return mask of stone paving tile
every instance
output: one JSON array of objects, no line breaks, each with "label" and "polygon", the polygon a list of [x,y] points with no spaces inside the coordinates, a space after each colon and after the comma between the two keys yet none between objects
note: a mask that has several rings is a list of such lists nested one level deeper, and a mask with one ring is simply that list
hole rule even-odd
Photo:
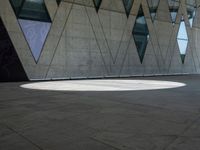
[{"label": "stone paving tile", "polygon": [[190,77],[184,76],[180,77],[165,77],[149,78],[147,79],[168,80],[188,83],[186,87],[166,90],[142,91],[106,92],[56,92],[48,91],[30,90],[19,88],[20,83],[7,83],[0,84],[0,150],[36,150],[40,149],[45,150],[61,150],[65,149],[74,150],[161,150],[198,150],[200,146],[200,118],[200,99],[199,76]]}]

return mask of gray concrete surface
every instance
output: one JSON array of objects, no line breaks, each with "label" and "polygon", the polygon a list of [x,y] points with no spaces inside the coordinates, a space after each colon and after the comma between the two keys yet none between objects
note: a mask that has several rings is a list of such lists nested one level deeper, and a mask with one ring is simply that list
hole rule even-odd
[{"label": "gray concrete surface", "polygon": [[[134,2],[129,17],[127,18],[122,0],[103,0],[98,13],[96,11],[94,7],[93,0],[65,0],[58,6],[55,0],[45,0],[47,8],[52,20],[52,25],[37,64],[35,62],[30,49],[24,36],[20,26],[12,8],[8,0],[0,0],[0,15],[5,26],[8,32],[21,62],[29,78],[33,80],[52,79],[87,78],[132,76],[155,75],[194,74],[200,74],[200,68],[200,8],[196,8],[196,13],[192,29],[189,23],[187,11],[186,0],[180,0],[180,5],[175,25],[172,24],[168,5],[168,0],[160,0],[156,16],[156,20],[152,23],[148,5],[146,0],[134,0]],[[142,65],[140,62],[132,32],[140,6],[142,5],[150,36]],[[182,64],[177,39],[177,35],[182,15],[184,16],[189,40],[184,64]],[[197,0],[197,6],[199,6],[200,1]]]},{"label": "gray concrete surface", "polygon": [[76,91],[48,91],[25,89],[19,87],[22,83],[0,83],[0,150],[200,150],[200,76],[173,76],[171,77],[160,77],[134,78],[135,79],[156,80],[173,81],[186,83],[188,86],[171,89],[154,90],[140,91],[111,91],[97,92],[84,91],[80,92]]}]

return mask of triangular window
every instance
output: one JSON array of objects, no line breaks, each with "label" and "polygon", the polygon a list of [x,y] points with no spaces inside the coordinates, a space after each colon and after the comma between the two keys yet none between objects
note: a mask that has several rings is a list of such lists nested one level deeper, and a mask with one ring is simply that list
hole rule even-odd
[{"label": "triangular window", "polygon": [[123,2],[125,9],[127,17],[130,15],[130,12],[132,8],[134,0],[123,0]]},{"label": "triangular window", "polygon": [[149,10],[151,17],[152,21],[154,22],[154,21],[156,17],[157,11],[159,4],[160,0],[147,0],[149,8]]},{"label": "triangular window", "polygon": [[36,62],[38,62],[39,58],[39,57],[41,53],[49,31],[50,31],[51,24],[51,20],[45,5],[44,0],[10,0],[11,3],[17,17],[18,21],[26,39],[29,46]]},{"label": "triangular window", "polygon": [[133,32],[132,32],[136,46],[137,50],[140,60],[141,64],[143,61],[143,60],[145,53],[146,49],[149,39],[149,32],[146,20],[144,14],[142,7],[141,5],[140,8],[136,18],[135,24],[133,28]]},{"label": "triangular window", "polygon": [[95,7],[97,13],[99,9],[101,4],[102,0],[93,0]]},{"label": "triangular window", "polygon": [[179,8],[179,2],[180,4],[179,0],[168,0],[169,8],[171,19],[173,26],[175,24],[178,12]]},{"label": "triangular window", "polygon": [[20,19],[18,20],[24,34],[27,41],[29,45],[33,55],[36,61],[36,63],[39,59],[39,57],[43,48],[43,46],[45,42],[47,36],[51,26],[51,23],[45,22],[36,21],[30,20],[26,20]]},{"label": "triangular window", "polygon": [[56,0],[57,4],[59,5],[62,0]]},{"label": "triangular window", "polygon": [[193,27],[193,23],[196,13],[196,0],[186,0],[187,12],[188,18],[190,25],[191,29]]},{"label": "triangular window", "polygon": [[185,22],[183,16],[182,17],[179,28],[178,32],[177,39],[178,44],[181,57],[182,63],[184,63],[186,52],[188,44],[188,38]]}]

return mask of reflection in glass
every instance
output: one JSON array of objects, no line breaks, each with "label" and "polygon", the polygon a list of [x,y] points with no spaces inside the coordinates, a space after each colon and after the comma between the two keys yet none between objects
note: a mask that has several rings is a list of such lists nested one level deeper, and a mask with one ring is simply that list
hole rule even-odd
[{"label": "reflection in glass", "polygon": [[188,42],[188,38],[185,22],[183,16],[182,16],[179,29],[177,37],[177,40],[178,44],[181,57],[182,63],[184,63],[186,53]]},{"label": "reflection in glass", "polygon": [[152,21],[154,22],[156,15],[158,7],[160,0],[147,0],[149,8],[149,10],[151,17]]},{"label": "reflection in glass", "polygon": [[45,5],[44,0],[25,0],[21,1],[17,0],[10,0],[11,4],[12,4],[13,8],[15,11],[17,18],[29,20],[33,20],[47,22],[51,22],[51,20]]},{"label": "reflection in glass", "polygon": [[143,61],[143,60],[145,53],[149,38],[149,32],[145,17],[143,11],[141,4],[140,7],[138,14],[136,18],[136,21],[132,32],[135,42],[137,50],[140,60],[141,64]]},{"label": "reflection in glass", "polygon": [[18,20],[22,30],[31,50],[33,56],[36,62],[38,61],[46,39],[52,23],[46,22],[35,21],[29,20],[20,19]]},{"label": "reflection in glass", "polygon": [[134,0],[123,0],[123,2],[125,9],[127,17],[129,16],[131,9],[133,5]]},{"label": "reflection in glass", "polygon": [[23,1],[17,0],[10,0],[10,2],[14,10],[20,26],[26,40],[28,44],[36,63],[39,59],[39,57],[41,53],[48,34],[50,30],[51,24],[51,20],[45,5],[44,0],[21,0]]},{"label": "reflection in glass", "polygon": [[97,13],[99,9],[101,4],[102,0],[93,0],[95,7]]},{"label": "reflection in glass", "polygon": [[19,14],[19,11],[22,4],[23,0],[10,0],[10,2],[14,10],[15,14]]},{"label": "reflection in glass", "polygon": [[193,25],[193,21],[196,14],[196,0],[186,0],[187,12],[188,18],[190,25],[191,28]]},{"label": "reflection in glass", "polygon": [[51,20],[46,8],[46,7],[43,0],[26,0],[24,3],[22,8],[21,9],[19,16],[22,19],[27,19],[40,21],[47,22],[51,22]]},{"label": "reflection in glass", "polygon": [[175,24],[177,15],[179,8],[179,2],[180,4],[179,0],[168,0],[170,15],[171,15],[171,19],[173,26]]}]

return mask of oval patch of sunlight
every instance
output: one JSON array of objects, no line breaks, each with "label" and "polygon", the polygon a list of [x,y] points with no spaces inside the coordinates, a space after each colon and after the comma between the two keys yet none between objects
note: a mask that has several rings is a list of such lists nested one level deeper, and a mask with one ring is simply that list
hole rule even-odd
[{"label": "oval patch of sunlight", "polygon": [[20,87],[28,89],[41,90],[60,91],[129,91],[148,90],[154,90],[165,89],[176,88],[186,86],[186,84],[184,83],[168,81],[149,80],[119,79],[100,79],[96,80],[76,80],[56,81],[40,82],[24,84],[20,86]]}]

